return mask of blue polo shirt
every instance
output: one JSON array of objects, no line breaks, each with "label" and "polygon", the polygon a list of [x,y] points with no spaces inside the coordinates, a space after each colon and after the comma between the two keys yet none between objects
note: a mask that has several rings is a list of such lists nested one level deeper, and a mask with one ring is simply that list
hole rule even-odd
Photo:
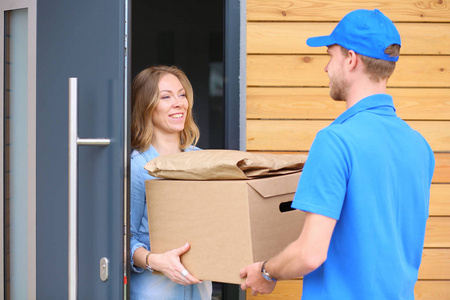
[{"label": "blue polo shirt", "polygon": [[297,209],[326,216],[338,220],[332,236],[326,261],[317,269],[304,277],[302,300],[315,299],[339,300],[392,299],[414,299],[414,286],[417,280],[422,253],[429,204],[430,186],[435,164],[433,152],[425,139],[405,122],[397,117],[391,95],[377,94],[363,99],[348,109],[331,124],[318,133],[311,147],[292,206]]}]

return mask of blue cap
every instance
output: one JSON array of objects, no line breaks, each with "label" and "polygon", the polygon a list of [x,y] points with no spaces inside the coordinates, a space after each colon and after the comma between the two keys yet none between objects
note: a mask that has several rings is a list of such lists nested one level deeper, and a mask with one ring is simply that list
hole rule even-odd
[{"label": "blue cap", "polygon": [[394,44],[401,45],[401,41],[400,36],[393,22],[377,9],[373,10],[358,9],[347,14],[338,24],[329,36],[311,37],[306,41],[307,45],[313,47],[328,46],[336,44],[362,55],[378,59],[390,61],[398,61],[398,56],[393,57],[383,53],[389,45]]}]

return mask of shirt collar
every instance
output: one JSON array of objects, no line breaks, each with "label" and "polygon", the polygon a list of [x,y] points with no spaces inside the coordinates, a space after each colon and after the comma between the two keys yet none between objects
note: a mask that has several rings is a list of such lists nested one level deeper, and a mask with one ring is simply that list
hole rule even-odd
[{"label": "shirt collar", "polygon": [[396,116],[395,109],[392,96],[387,94],[375,94],[362,99],[355,104],[344,112],[337,118],[333,122],[332,124],[341,124],[353,116],[358,113],[366,110],[370,110],[374,113],[386,115]]},{"label": "shirt collar", "polygon": [[[146,151],[142,152],[142,156],[143,154],[146,158],[153,157],[157,157],[161,155],[157,152],[157,150],[152,146],[154,145],[150,145],[150,146]],[[183,152],[187,152],[196,150],[197,148],[191,145],[187,149],[183,150]]]},{"label": "shirt collar", "polygon": [[147,161],[150,161],[151,159],[159,156],[159,154],[156,150],[151,144],[150,147],[146,150],[143,152],[140,153],[145,157]]}]

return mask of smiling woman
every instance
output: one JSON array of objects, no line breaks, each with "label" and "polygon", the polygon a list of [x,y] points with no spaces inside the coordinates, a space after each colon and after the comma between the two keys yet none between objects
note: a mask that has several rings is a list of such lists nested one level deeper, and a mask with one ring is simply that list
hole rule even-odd
[{"label": "smiling woman", "polygon": [[[182,129],[173,134],[178,138],[175,144],[178,148],[178,151],[184,150],[192,144],[196,144],[199,138],[199,130],[193,119],[192,111],[193,105],[193,92],[191,84],[183,71],[176,67],[158,66],[145,69],[138,74],[133,81],[132,92],[132,106],[131,143],[133,148],[142,151],[146,150],[152,144],[155,133],[162,124],[152,119],[160,116],[154,112],[161,110],[166,105],[162,103],[168,102],[166,97],[179,99],[182,93],[187,103],[183,105],[185,112]],[[171,100],[171,102],[176,104],[174,108],[170,107],[171,111],[164,114],[171,114],[180,112],[181,107],[175,108],[180,105]]]},{"label": "smiling woman", "polygon": [[[148,220],[144,180],[153,179],[143,167],[150,160],[160,155],[186,151],[201,150],[195,146],[199,136],[199,131],[192,117],[193,97],[192,86],[183,71],[176,67],[156,66],[141,71],[133,81],[132,96],[131,146],[135,149],[131,154],[130,193],[131,198],[130,227],[131,234],[130,245],[131,266],[130,287],[130,299],[189,299],[196,300],[211,299],[212,291],[212,284],[208,281],[201,282],[189,273],[180,262],[180,256],[189,250],[190,246],[188,243],[176,249],[160,254],[152,253],[149,237]],[[164,274],[165,276],[153,275],[155,270]]]},{"label": "smiling woman", "polygon": [[179,140],[178,134],[184,129],[185,119],[186,113],[189,107],[188,100],[186,96],[185,90],[178,78],[170,73],[162,77],[159,83],[160,99],[154,111],[152,116],[154,128],[154,136],[152,140],[152,145],[162,154],[160,146],[155,144],[159,139],[158,136],[173,135],[175,140]]}]

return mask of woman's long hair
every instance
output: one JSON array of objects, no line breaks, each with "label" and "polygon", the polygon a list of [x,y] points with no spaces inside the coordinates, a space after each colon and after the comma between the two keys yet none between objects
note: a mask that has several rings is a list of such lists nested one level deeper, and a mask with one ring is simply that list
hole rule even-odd
[{"label": "woman's long hair", "polygon": [[195,145],[198,141],[200,133],[198,128],[194,121],[192,112],[193,104],[193,89],[185,73],[177,67],[173,66],[155,66],[142,70],[134,79],[132,85],[132,107],[131,130],[131,146],[140,151],[145,151],[150,147],[153,135],[153,125],[152,116],[154,111],[160,100],[159,82],[164,75],[171,74],[178,78],[185,90],[188,106],[184,128],[180,135],[180,147],[182,151],[190,146]]}]

